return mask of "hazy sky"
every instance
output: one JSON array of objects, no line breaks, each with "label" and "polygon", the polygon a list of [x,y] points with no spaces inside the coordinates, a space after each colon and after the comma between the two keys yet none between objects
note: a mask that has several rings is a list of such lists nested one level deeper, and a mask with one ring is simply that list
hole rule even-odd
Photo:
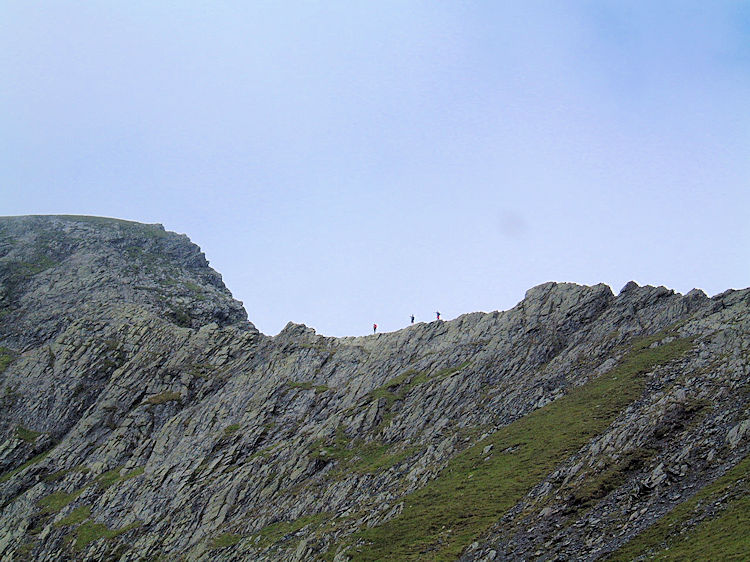
[{"label": "hazy sky", "polygon": [[547,281],[606,282],[617,292],[629,280],[687,291],[696,286],[711,294],[750,283],[750,2],[697,1],[481,2],[218,2],[159,1],[43,2],[1,0],[0,11],[0,215],[61,213],[101,215],[164,224],[167,229],[187,233],[203,250],[260,330],[275,335],[289,320],[306,323],[325,335],[354,335],[403,327],[412,313],[425,322],[439,309],[447,319],[469,311],[511,308],[532,285]]}]

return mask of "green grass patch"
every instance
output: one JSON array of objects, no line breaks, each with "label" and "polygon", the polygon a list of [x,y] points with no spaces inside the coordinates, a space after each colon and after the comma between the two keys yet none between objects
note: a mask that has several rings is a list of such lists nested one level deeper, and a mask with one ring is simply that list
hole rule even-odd
[{"label": "green grass patch", "polygon": [[372,390],[368,395],[369,399],[375,400],[384,399],[386,402],[386,408],[390,409],[392,406],[399,398],[398,394],[391,390],[387,387],[380,387]]},{"label": "green grass patch", "polygon": [[[717,560],[745,559],[750,548],[750,456],[746,458],[720,478],[706,486],[690,499],[678,505],[670,512],[612,554],[606,560],[627,561],[642,557],[659,560],[694,560],[705,559],[707,553],[711,553],[711,558]],[[714,518],[705,519],[692,529],[686,531],[684,527],[692,519],[700,515],[704,509],[726,494],[730,494],[735,498],[728,502],[726,508]]]},{"label": "green grass patch", "polygon": [[443,369],[434,374],[431,378],[442,379],[447,378],[457,373],[465,368],[470,365],[471,361],[466,361],[459,365]]},{"label": "green grass patch", "polygon": [[32,258],[32,261],[15,261],[7,263],[6,266],[12,274],[18,277],[30,277],[57,265],[57,262],[45,255],[37,255]]},{"label": "green grass patch", "polygon": [[121,477],[121,481],[126,481],[130,479],[134,478],[144,473],[145,469],[141,466],[142,467],[137,467],[127,473]]},{"label": "green grass patch", "polygon": [[192,363],[188,369],[188,371],[192,376],[199,377],[205,379],[209,378],[216,373],[217,369],[216,367],[208,363]]},{"label": "green grass patch", "polygon": [[29,559],[35,547],[39,544],[37,540],[33,540],[28,542],[17,548],[14,554],[23,560]]},{"label": "green grass patch", "polygon": [[355,457],[346,468],[347,471],[351,471],[362,474],[370,474],[379,472],[387,469],[405,460],[416,451],[417,447],[410,447],[392,453],[393,446],[376,442],[371,442],[359,447]]},{"label": "green grass patch", "polygon": [[57,482],[55,481],[62,480],[70,471],[70,469],[62,469],[55,472],[44,476],[43,480],[48,483]]},{"label": "green grass patch", "polygon": [[429,377],[424,373],[410,369],[390,379],[383,385],[374,389],[368,393],[369,400],[385,399],[386,403],[386,409],[389,410],[395,402],[403,400],[413,388],[428,381]]},{"label": "green grass patch", "polygon": [[14,476],[29,467],[42,461],[52,450],[41,453],[28,461],[17,468],[0,475],[0,483],[3,483],[9,480]]},{"label": "green grass patch", "polygon": [[243,537],[240,535],[229,533],[224,533],[214,538],[210,543],[210,549],[225,548],[237,544]]},{"label": "green grass patch", "polygon": [[192,296],[198,300],[205,300],[206,298],[203,287],[194,282],[190,281],[185,281],[182,285],[186,288],[193,294]]},{"label": "green grass patch", "polygon": [[79,551],[86,547],[90,543],[102,538],[106,539],[110,539],[127,532],[142,525],[142,522],[137,521],[117,530],[110,530],[106,525],[89,520],[81,524],[76,530],[76,536],[74,544],[75,550]]},{"label": "green grass patch", "polygon": [[310,381],[287,381],[287,385],[289,388],[296,389],[310,390],[314,387],[314,383]]},{"label": "green grass patch", "polygon": [[91,508],[87,504],[74,509],[73,511],[64,518],[54,524],[55,527],[68,526],[76,525],[84,521],[90,517],[91,513]]},{"label": "green grass patch", "polygon": [[128,480],[143,474],[145,468],[141,467],[137,467],[121,476],[120,473],[123,467],[121,465],[98,476],[95,481],[98,487],[103,490],[111,486]]},{"label": "green grass patch", "polygon": [[702,560],[709,552],[712,560],[747,560],[750,553],[750,535],[748,531],[750,527],[750,494],[732,502],[722,514],[701,524],[690,534],[686,537],[682,537],[679,542],[653,555],[655,560],[671,561]]},{"label": "green grass patch", "polygon": [[74,547],[77,550],[81,550],[92,542],[101,538],[109,537],[111,532],[106,525],[92,521],[86,521],[76,529],[76,537]]},{"label": "green grass patch", "polygon": [[272,444],[254,452],[248,458],[248,460],[252,460],[258,458],[268,458],[273,452],[277,445],[276,444]]},{"label": "green grass patch", "polygon": [[100,475],[96,478],[96,482],[98,487],[103,490],[120,481],[121,479],[120,472],[123,467],[118,467],[104,473]]},{"label": "green grass patch", "polygon": [[166,391],[159,394],[150,396],[146,401],[149,404],[157,405],[172,401],[180,401],[181,397],[180,393],[176,392]]},{"label": "green grass patch", "polygon": [[85,486],[75,491],[70,493],[58,491],[41,498],[37,503],[42,507],[41,514],[51,514],[56,513],[75,500],[82,494],[86,487]]},{"label": "green grass patch", "polygon": [[13,355],[8,348],[0,347],[0,373],[4,372],[13,360],[14,356]]},{"label": "green grass patch", "polygon": [[[403,512],[396,518],[380,526],[358,532],[353,538],[364,541],[365,545],[352,548],[348,553],[356,560],[456,560],[463,549],[497,520],[560,463],[609,426],[623,408],[641,396],[645,383],[644,375],[655,367],[680,357],[692,346],[691,340],[680,339],[650,350],[640,339],[615,368],[579,387],[572,388],[567,395],[501,429],[453,458],[437,478],[405,499]],[[494,447],[488,455],[483,452],[488,444]]]},{"label": "green grass patch", "polygon": [[42,433],[36,431],[27,429],[22,426],[18,425],[15,430],[15,437],[30,443],[33,443],[36,439]]},{"label": "green grass patch", "polygon": [[286,537],[297,532],[310,525],[317,526],[332,516],[328,513],[321,513],[302,517],[292,521],[280,521],[269,525],[261,529],[256,536],[260,538],[256,544],[262,548],[272,545],[282,540]]},{"label": "green grass patch", "polygon": [[316,395],[330,390],[328,386],[324,384],[315,385],[312,381],[287,381],[287,387],[291,389],[296,389],[309,390],[314,389]]},{"label": "green grass patch", "polygon": [[366,442],[360,439],[351,440],[346,435],[342,426],[339,426],[333,440],[327,444],[323,441],[316,441],[311,448],[312,456],[322,460],[337,461],[341,463],[337,474],[355,472],[362,474],[379,472],[393,466],[409,457],[417,448],[412,447],[393,452],[393,445],[383,443],[379,441],[372,441]]},{"label": "green grass patch", "polygon": [[338,426],[333,441],[326,444],[325,440],[320,440],[316,441],[311,445],[312,453],[314,457],[326,460],[345,460],[351,458],[355,453],[350,446],[351,441],[346,435],[343,426]]},{"label": "green grass patch", "polygon": [[225,436],[229,436],[237,432],[240,428],[240,424],[231,424],[224,429],[224,434]]}]

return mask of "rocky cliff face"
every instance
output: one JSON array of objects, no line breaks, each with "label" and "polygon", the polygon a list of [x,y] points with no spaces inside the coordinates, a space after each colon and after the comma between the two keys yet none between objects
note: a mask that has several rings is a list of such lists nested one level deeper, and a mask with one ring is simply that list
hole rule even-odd
[{"label": "rocky cliff face", "polygon": [[616,296],[604,285],[545,284],[530,290],[516,308],[503,312],[467,314],[453,321],[414,325],[397,332],[357,338],[327,338],[302,325],[290,324],[275,338],[257,332],[195,244],[160,227],[89,217],[0,217],[0,466],[0,559],[171,560],[358,560],[632,559],[643,555],[711,548],[728,555],[747,553],[749,392],[750,291],[729,291],[710,299],[698,290],[683,296],[666,289],[629,284]]},{"label": "rocky cliff face", "polygon": [[234,301],[217,273],[209,267],[204,255],[186,236],[166,232],[162,226],[93,217],[56,217],[28,216],[0,218],[0,306],[3,310],[4,334],[16,348],[37,344],[54,339],[75,318],[85,316],[106,321],[117,319],[120,308],[138,305],[153,314],[167,318],[179,326],[197,327],[213,321],[222,326],[248,320],[240,303]]}]

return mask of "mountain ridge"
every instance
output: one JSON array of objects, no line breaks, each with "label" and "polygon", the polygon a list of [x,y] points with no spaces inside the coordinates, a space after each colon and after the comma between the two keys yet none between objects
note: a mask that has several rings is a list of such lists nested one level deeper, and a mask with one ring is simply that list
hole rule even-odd
[{"label": "mountain ridge", "polygon": [[[750,290],[730,290],[710,298],[697,289],[683,296],[665,288],[628,284],[615,296],[608,286],[547,283],[532,288],[512,310],[460,315],[456,320],[415,324],[394,332],[336,339],[291,321],[276,337],[259,333],[195,244],[158,226],[87,217],[0,218],[0,382],[3,406],[0,415],[0,556],[18,560],[181,558],[188,560],[369,559],[377,554],[382,559],[599,559],[636,542],[687,501],[743,465],[748,451],[748,341]],[[482,499],[477,508],[459,508],[457,492]],[[492,491],[516,481],[513,493]],[[521,472],[506,475],[507,466],[517,462]],[[430,513],[430,500],[443,510]]]}]

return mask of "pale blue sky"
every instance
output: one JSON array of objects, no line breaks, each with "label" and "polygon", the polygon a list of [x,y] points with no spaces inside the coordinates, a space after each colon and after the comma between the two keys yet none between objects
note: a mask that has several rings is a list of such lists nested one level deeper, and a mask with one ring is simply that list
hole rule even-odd
[{"label": "pale blue sky", "polygon": [[448,319],[465,312],[511,308],[529,287],[548,280],[610,284],[616,293],[629,279],[686,291],[698,286],[710,294],[750,285],[750,2],[348,2],[37,2],[3,0],[0,9],[0,215],[62,213],[102,215],[163,224],[197,242],[261,331],[274,335],[290,320],[307,324],[328,335],[353,335],[402,327],[413,312],[419,320],[432,320],[437,309]]}]

